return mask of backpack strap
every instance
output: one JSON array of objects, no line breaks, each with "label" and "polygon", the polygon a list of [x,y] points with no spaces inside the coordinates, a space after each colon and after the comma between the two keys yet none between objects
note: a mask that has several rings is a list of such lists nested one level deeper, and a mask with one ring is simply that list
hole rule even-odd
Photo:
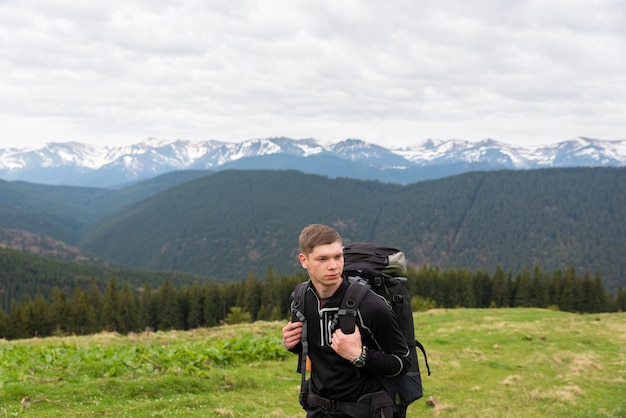
[{"label": "backpack strap", "polygon": [[428,362],[426,351],[424,347],[419,341],[415,340],[416,347],[420,349],[423,354],[425,362],[429,377],[431,375],[431,371]]},{"label": "backpack strap", "polygon": [[340,329],[346,334],[350,334],[354,333],[357,313],[361,302],[370,289],[370,285],[364,280],[359,277],[354,278],[350,277],[351,282],[340,304],[340,307],[338,313]]},{"label": "backpack strap", "polygon": [[297,371],[301,373],[301,385],[299,399],[302,406],[304,406],[306,400],[308,383],[306,377],[307,372],[306,367],[306,361],[308,353],[308,347],[306,318],[303,312],[306,293],[310,285],[310,280],[299,284],[298,285],[292,294],[291,310],[292,318],[292,322],[302,322],[303,326],[302,327],[301,342],[302,350],[300,354],[300,360]]}]

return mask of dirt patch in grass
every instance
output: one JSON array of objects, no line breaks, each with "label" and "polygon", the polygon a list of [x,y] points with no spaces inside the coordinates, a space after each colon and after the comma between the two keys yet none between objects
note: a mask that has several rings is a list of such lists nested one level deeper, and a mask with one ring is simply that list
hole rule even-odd
[{"label": "dirt patch in grass", "polygon": [[470,348],[464,348],[462,351],[463,357],[472,359],[473,361],[477,361],[486,362],[487,360],[487,356],[481,351],[476,349]]},{"label": "dirt patch in grass", "polygon": [[522,379],[523,378],[519,375],[510,375],[508,376],[500,383],[504,386],[511,386],[521,381]]},{"label": "dirt patch in grass", "polygon": [[601,359],[598,354],[589,352],[585,353],[575,353],[567,351],[563,351],[557,353],[552,357],[555,363],[567,368],[565,375],[570,376],[578,376],[593,369],[601,369]]},{"label": "dirt patch in grass", "polygon": [[542,400],[551,400],[562,403],[575,404],[578,397],[584,396],[584,391],[576,385],[571,384],[545,390],[539,390],[537,389],[532,391],[531,396],[533,399]]}]

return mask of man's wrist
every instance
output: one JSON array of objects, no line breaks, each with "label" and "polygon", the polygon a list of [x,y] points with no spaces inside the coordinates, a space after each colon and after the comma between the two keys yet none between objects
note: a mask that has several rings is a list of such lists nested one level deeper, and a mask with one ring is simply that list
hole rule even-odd
[{"label": "man's wrist", "polygon": [[351,364],[355,366],[356,367],[363,367],[365,364],[366,359],[367,355],[367,347],[363,346],[360,354],[358,357],[351,361]]}]

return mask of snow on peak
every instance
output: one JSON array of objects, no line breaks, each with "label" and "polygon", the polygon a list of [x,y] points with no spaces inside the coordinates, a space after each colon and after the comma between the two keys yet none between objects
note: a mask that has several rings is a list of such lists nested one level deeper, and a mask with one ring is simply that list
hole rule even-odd
[{"label": "snow on peak", "polygon": [[239,143],[222,142],[217,140],[195,141],[182,139],[170,140],[150,138],[136,144],[116,146],[102,146],[71,142],[64,143],[52,142],[42,147],[18,148],[0,148],[0,176],[9,179],[31,178],[26,174],[34,168],[53,168],[57,169],[66,168],[66,172],[93,172],[105,168],[119,171],[123,169],[129,178],[146,178],[156,173],[193,168],[214,168],[238,159],[279,154],[301,157],[324,154],[364,164],[377,169],[401,169],[413,166],[443,166],[451,164],[480,164],[486,167],[499,167],[513,169],[529,169],[543,167],[578,166],[626,166],[626,140],[601,140],[579,137],[547,146],[512,146],[489,138],[479,141],[429,139],[408,147],[390,149],[358,139],[350,138],[334,143],[323,143],[311,138],[297,140],[283,137],[249,139]]}]

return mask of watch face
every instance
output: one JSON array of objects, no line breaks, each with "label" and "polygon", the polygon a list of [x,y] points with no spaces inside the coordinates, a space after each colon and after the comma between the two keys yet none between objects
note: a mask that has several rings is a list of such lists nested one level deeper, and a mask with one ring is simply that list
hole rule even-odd
[{"label": "watch face", "polygon": [[365,363],[366,357],[366,348],[364,347],[359,357],[355,359],[352,363],[355,367],[363,367]]}]

